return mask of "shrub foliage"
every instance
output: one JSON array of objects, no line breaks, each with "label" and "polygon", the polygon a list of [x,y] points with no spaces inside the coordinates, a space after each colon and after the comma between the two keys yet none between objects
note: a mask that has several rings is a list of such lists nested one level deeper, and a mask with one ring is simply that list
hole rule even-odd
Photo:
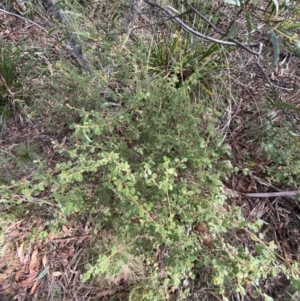
[{"label": "shrub foliage", "polygon": [[[95,61],[93,73],[67,63],[62,59],[52,64],[51,71],[45,70],[40,74],[38,85],[35,81],[29,88],[32,98],[30,113],[31,118],[41,115],[50,102],[43,90],[52,92],[51,120],[47,127],[49,134],[58,131],[61,126],[66,126],[68,134],[64,143],[53,138],[52,146],[57,158],[54,165],[49,165],[48,159],[41,156],[30,156],[26,148],[26,158],[34,158],[35,172],[30,179],[14,179],[9,187],[1,185],[2,202],[13,203],[13,194],[21,194],[30,201],[34,198],[58,204],[59,213],[67,217],[78,215],[88,216],[97,224],[110,229],[116,238],[110,247],[100,253],[96,263],[88,265],[82,280],[87,281],[91,278],[104,277],[109,278],[119,273],[124,263],[132,257],[139,258],[147,276],[130,293],[131,300],[165,300],[169,294],[177,294],[178,300],[187,300],[192,297],[193,288],[203,281],[209,282],[214,290],[226,297],[230,291],[235,290],[245,294],[245,287],[248,282],[258,288],[260,279],[283,272],[295,278],[293,266],[290,271],[276,259],[276,248],[273,242],[267,243],[257,233],[263,223],[259,220],[253,223],[246,222],[238,210],[234,211],[226,207],[222,181],[238,169],[231,166],[229,149],[223,145],[223,136],[218,129],[224,106],[215,99],[215,94],[229,96],[217,75],[223,63],[224,49],[220,46],[202,44],[195,48],[193,41],[182,37],[176,28],[171,28],[168,40],[162,43],[157,37],[151,41],[124,42],[108,35],[103,38],[102,54],[98,56],[91,50],[91,61]],[[239,233],[250,235],[253,243],[252,248],[238,244],[236,237]],[[12,69],[6,74],[13,81],[15,76]],[[267,149],[269,144],[265,144],[266,152],[273,156]],[[276,179],[280,180],[279,175],[275,174]]]}]

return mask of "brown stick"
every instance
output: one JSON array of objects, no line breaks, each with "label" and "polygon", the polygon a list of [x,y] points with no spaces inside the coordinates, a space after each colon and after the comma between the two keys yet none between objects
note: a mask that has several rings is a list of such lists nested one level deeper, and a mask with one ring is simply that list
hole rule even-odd
[{"label": "brown stick", "polygon": [[270,197],[293,197],[297,195],[298,193],[300,196],[300,191],[282,191],[280,192],[275,192],[257,193],[238,193],[243,196],[255,198],[258,198],[263,197],[261,198]]},{"label": "brown stick", "polygon": [[237,197],[241,196],[253,198],[258,198],[277,197],[295,197],[298,193],[300,196],[300,191],[284,191],[272,192],[258,193],[244,193],[233,190],[226,187],[224,187],[224,193],[229,196],[232,197]]}]

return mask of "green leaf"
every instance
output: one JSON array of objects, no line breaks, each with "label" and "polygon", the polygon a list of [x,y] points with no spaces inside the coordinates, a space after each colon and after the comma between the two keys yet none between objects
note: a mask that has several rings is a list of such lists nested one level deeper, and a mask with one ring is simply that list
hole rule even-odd
[{"label": "green leaf", "polygon": [[273,58],[272,63],[269,67],[269,69],[272,69],[276,64],[279,58],[280,50],[279,42],[278,38],[273,29],[270,30],[272,45],[273,43],[273,50],[274,54]]},{"label": "green leaf", "polygon": [[60,28],[56,27],[54,28],[47,32],[49,33],[46,33],[50,36],[53,34],[57,33],[59,30],[59,29]]},{"label": "green leaf", "polygon": [[45,184],[41,183],[38,185],[38,189],[41,191],[44,191],[44,185]]},{"label": "green leaf", "polygon": [[284,27],[283,29],[287,30],[290,29],[296,29],[300,27],[300,22],[295,22],[297,23],[292,23],[285,26]]},{"label": "green leaf", "polygon": [[201,62],[215,52],[219,49],[219,45],[217,44],[212,44],[204,53],[199,59],[199,62]]},{"label": "green leaf", "polygon": [[276,10],[276,15],[278,13],[279,9],[279,4],[278,0],[272,0],[273,4],[274,3]]},{"label": "green leaf", "polygon": [[76,181],[81,182],[83,179],[83,177],[81,173],[77,173],[73,174],[73,177]]},{"label": "green leaf", "polygon": [[39,276],[34,279],[35,282],[40,280],[44,278],[48,273],[49,271],[49,267],[46,267],[39,275]]},{"label": "green leaf", "polygon": [[88,140],[87,141],[91,143],[92,141],[87,135],[86,131],[84,130],[83,129],[83,133],[84,137]]},{"label": "green leaf", "polygon": [[91,275],[88,273],[86,273],[82,276],[81,280],[84,282],[90,279]]},{"label": "green leaf", "polygon": [[240,1],[238,0],[225,0],[223,1],[227,4],[237,5],[236,6],[240,7]]},{"label": "green leaf", "polygon": [[106,102],[102,104],[103,107],[112,106],[121,106],[121,105],[116,103],[110,102]]},{"label": "green leaf", "polygon": [[293,279],[295,278],[291,279],[291,284],[293,289],[298,292],[300,291],[300,280],[298,279]]},{"label": "green leaf", "polygon": [[250,15],[248,12],[245,12],[245,15],[247,23],[245,24],[247,24],[248,36],[248,44],[252,43],[251,42],[252,34],[253,26]]},{"label": "green leaf", "polygon": [[23,188],[25,189],[22,189],[21,193],[24,195],[26,195],[30,193],[30,190],[27,188]]},{"label": "green leaf", "polygon": [[233,22],[232,23],[232,24],[228,32],[227,37],[229,38],[233,36],[236,30],[236,17]]},{"label": "green leaf", "polygon": [[267,301],[273,301],[275,300],[271,297],[265,294],[262,296],[264,296],[264,300]]},{"label": "green leaf", "polygon": [[138,207],[139,211],[139,215],[141,218],[145,217],[145,214],[143,208],[140,206]]},{"label": "green leaf", "polygon": [[278,100],[273,100],[268,97],[267,96],[267,100],[271,103],[271,105],[278,109],[285,109],[292,110],[296,112],[300,112],[300,108],[298,108],[298,107],[288,103],[281,101],[283,100],[277,99]]}]

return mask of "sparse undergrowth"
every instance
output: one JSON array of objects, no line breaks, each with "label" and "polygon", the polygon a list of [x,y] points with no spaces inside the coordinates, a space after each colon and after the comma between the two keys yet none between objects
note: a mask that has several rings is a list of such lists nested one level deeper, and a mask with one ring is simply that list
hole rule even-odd
[{"label": "sparse undergrowth", "polygon": [[[68,18],[65,23],[58,19],[54,41],[76,41],[82,50],[81,56],[67,54],[65,48],[54,49],[52,40],[41,55],[39,48],[32,50],[30,42],[2,48],[0,60],[0,93],[3,110],[0,119],[2,130],[0,154],[0,191],[4,229],[8,238],[3,254],[12,254],[16,240],[19,263],[10,256],[10,264],[20,271],[13,276],[18,287],[18,299],[25,300],[27,294],[33,300],[52,300],[62,298],[63,294],[94,300],[211,300],[228,300],[234,296],[245,296],[267,300],[290,298],[299,288],[299,271],[296,254],[286,254],[267,228],[265,220],[274,220],[272,205],[261,215],[252,211],[251,219],[243,213],[243,209],[235,206],[224,189],[224,183],[241,174],[252,176],[258,168],[268,183],[295,190],[299,185],[297,145],[299,141],[297,132],[289,129],[290,120],[269,118],[267,105],[254,112],[256,118],[264,116],[261,120],[262,127],[247,118],[241,121],[239,113],[245,111],[249,104],[241,103],[236,114],[230,115],[235,105],[234,94],[241,92],[228,89],[228,83],[233,79],[231,71],[225,72],[230,64],[232,50],[220,45],[197,41],[171,24],[147,27],[132,36],[127,27],[130,9],[123,2],[95,3],[86,2],[58,4],[55,9],[62,9]],[[197,18],[186,15],[185,20],[205,32],[210,32],[210,28]],[[41,7],[34,11],[35,1],[30,1],[28,16],[42,13]],[[281,279],[283,290],[275,293],[271,288],[275,280]],[[13,124],[11,115],[19,113],[15,131],[7,126]],[[92,18],[98,11],[103,11],[103,23]],[[297,108],[293,105],[293,122],[297,122]],[[10,266],[1,264],[1,272],[8,273]],[[10,227],[8,218],[20,221]],[[213,14],[210,19],[217,23],[219,15]],[[293,201],[294,210],[299,210],[298,200]],[[299,221],[295,220],[292,229],[296,231]],[[20,217],[27,217],[30,221],[27,225]],[[35,70],[30,69],[32,59],[36,65]],[[26,228],[25,235],[20,235],[21,227]],[[210,11],[206,6],[202,11],[208,15]],[[261,153],[259,163],[255,151]],[[71,287],[69,283],[79,286],[77,290]],[[67,279],[68,272],[76,276]],[[29,213],[40,217],[28,218]],[[145,9],[145,16],[152,15]],[[85,287],[94,287],[89,292]],[[140,16],[144,22],[150,21]]]}]

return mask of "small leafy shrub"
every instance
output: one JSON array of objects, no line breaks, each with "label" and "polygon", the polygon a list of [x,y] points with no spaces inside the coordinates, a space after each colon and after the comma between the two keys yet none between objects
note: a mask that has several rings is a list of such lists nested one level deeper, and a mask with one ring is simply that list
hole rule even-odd
[{"label": "small leafy shrub", "polygon": [[282,185],[287,185],[295,188],[299,186],[300,180],[298,171],[300,167],[300,159],[298,150],[299,148],[299,142],[298,133],[293,131],[287,131],[288,125],[283,126],[274,122],[268,121],[270,122],[266,122],[266,131],[269,135],[264,136],[264,140],[262,141],[262,145],[265,155],[270,162],[270,164],[265,167],[265,171],[268,175],[271,182],[276,182]]},{"label": "small leafy shrub", "polygon": [[[246,282],[258,283],[259,279],[280,270],[274,265],[273,248],[261,246],[267,250],[252,258],[247,248],[233,246],[225,235],[231,229],[248,227],[236,214],[232,214],[222,209],[225,198],[222,189],[222,179],[234,169],[227,162],[219,159],[228,151],[220,145],[221,138],[215,127],[220,114],[206,94],[196,89],[198,82],[193,83],[193,77],[180,88],[176,86],[176,78],[157,79],[153,76],[141,80],[135,92],[128,88],[123,90],[122,106],[100,106],[97,111],[92,109],[88,100],[79,108],[66,103],[65,108],[68,112],[79,116],[80,120],[72,125],[73,134],[66,148],[55,142],[55,147],[63,159],[55,165],[55,173],[42,160],[31,181],[16,183],[16,190],[22,192],[29,200],[46,189],[51,192],[52,197],[66,216],[76,213],[94,215],[100,223],[111,228],[118,240],[107,250],[100,253],[96,262],[88,266],[83,280],[100,277],[111,278],[121,272],[122,266],[129,264],[126,260],[133,257],[138,258],[142,255],[144,268],[148,281],[137,284],[131,293],[132,300],[138,300],[142,294],[144,300],[164,300],[170,290],[177,291],[179,300],[186,300],[190,293],[191,283],[199,281],[199,277],[213,284],[220,293],[225,293],[225,288],[230,287],[245,293],[244,286]],[[195,230],[200,224],[206,229],[203,233]],[[257,231],[261,225],[256,224],[251,227]],[[154,250],[159,255],[160,261],[153,254]],[[99,96],[100,103],[106,101]],[[117,241],[122,247],[120,251]],[[97,95],[92,94],[91,99]]]}]

